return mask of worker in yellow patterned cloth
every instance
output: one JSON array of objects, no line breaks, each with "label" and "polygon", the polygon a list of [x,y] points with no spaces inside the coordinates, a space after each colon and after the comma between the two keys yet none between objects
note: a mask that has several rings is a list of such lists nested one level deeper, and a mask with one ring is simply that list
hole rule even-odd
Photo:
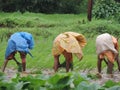
[{"label": "worker in yellow patterned cloth", "polygon": [[[55,39],[53,43],[52,53],[54,57],[54,69],[55,73],[58,69],[58,68],[63,66],[64,64],[66,68],[66,72],[70,71],[69,70],[70,67],[72,71],[73,69],[73,59],[72,54],[74,54],[79,58],[77,59],[81,60],[83,56],[82,48],[86,45],[86,41],[85,37],[81,34],[74,32],[66,32],[59,34]],[[65,57],[65,62],[62,64],[60,64],[59,58],[61,54]]]},{"label": "worker in yellow patterned cloth", "polygon": [[108,33],[103,33],[105,34],[102,34],[98,36],[97,35],[96,42],[96,52],[98,56],[98,60],[97,64],[98,70],[98,74],[101,78],[100,72],[101,74],[101,67],[102,61],[105,61],[106,65],[107,63],[108,70],[107,71],[109,75],[110,73],[112,78],[113,74],[112,76],[113,69],[114,61],[116,61],[118,66],[118,70],[120,71],[120,67],[119,52],[119,47],[117,38],[116,38]]}]

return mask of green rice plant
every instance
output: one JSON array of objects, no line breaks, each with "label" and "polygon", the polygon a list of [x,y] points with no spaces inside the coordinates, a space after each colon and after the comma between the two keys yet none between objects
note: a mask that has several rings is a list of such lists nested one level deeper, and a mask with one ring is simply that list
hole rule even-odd
[{"label": "green rice plant", "polygon": [[[73,14],[51,14],[31,13],[27,12],[23,14],[18,13],[20,12],[16,12],[14,13],[0,13],[0,21],[6,19],[6,17],[10,19],[11,21],[16,22],[17,22],[16,26],[12,28],[8,27],[1,27],[0,34],[0,40],[3,42],[0,42],[0,51],[1,49],[0,58],[0,65],[2,66],[4,58],[4,56],[7,44],[7,41],[10,35],[16,32],[23,31],[28,32],[32,34],[35,40],[35,46],[33,50],[31,50],[32,55],[33,53],[33,58],[31,58],[28,54],[27,57],[27,66],[28,70],[30,68],[41,70],[44,69],[48,69],[48,67],[51,71],[53,68],[54,59],[52,55],[52,45],[55,38],[55,37],[61,33],[68,31],[70,31],[77,32],[82,34],[86,37],[87,41],[87,45],[83,49],[84,56],[82,60],[83,61],[78,61],[78,59],[73,55],[74,59],[73,57],[74,70],[81,70],[81,69],[85,70],[89,68],[90,69],[96,68],[97,58],[95,48],[95,40],[97,35],[107,32],[118,37],[120,37],[119,29],[120,27],[119,23],[115,22],[112,18],[112,20],[97,20],[93,18],[92,22],[88,22],[86,16],[86,14],[75,15]],[[9,62],[8,67],[12,67],[17,68],[17,67],[13,61]],[[17,59],[21,62],[19,55],[16,55]],[[65,61],[64,60],[64,57],[61,57],[61,62]],[[104,64],[103,67],[105,66]]]}]

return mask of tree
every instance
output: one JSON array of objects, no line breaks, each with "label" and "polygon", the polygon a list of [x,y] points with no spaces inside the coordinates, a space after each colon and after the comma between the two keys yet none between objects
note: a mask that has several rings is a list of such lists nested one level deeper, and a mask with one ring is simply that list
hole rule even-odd
[{"label": "tree", "polygon": [[92,7],[93,3],[92,5],[93,1],[94,0],[88,0],[88,16],[87,17],[90,22],[92,18]]}]

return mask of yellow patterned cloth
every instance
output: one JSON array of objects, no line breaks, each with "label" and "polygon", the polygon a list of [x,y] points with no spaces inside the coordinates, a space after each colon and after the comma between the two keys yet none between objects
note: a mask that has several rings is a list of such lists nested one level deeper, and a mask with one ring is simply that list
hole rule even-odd
[{"label": "yellow patterned cloth", "polygon": [[72,53],[76,55],[79,59],[81,59],[83,55],[82,50],[82,48],[86,45],[86,41],[85,37],[81,34],[74,32],[66,32],[64,33],[63,33],[57,36],[54,41],[53,43],[52,54],[54,55],[58,55],[62,54],[64,50],[70,53]]}]

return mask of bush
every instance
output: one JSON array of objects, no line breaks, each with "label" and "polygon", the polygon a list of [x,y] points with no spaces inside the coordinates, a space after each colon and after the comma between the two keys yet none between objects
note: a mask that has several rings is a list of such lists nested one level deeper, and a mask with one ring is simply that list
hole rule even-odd
[{"label": "bush", "polygon": [[120,13],[119,13],[115,16],[115,20],[120,24]]},{"label": "bush", "polygon": [[10,12],[19,11],[23,13],[26,11],[34,12],[39,13],[39,12],[44,13],[75,13],[75,14],[77,13],[86,12],[87,6],[87,0],[10,0],[6,1],[0,1],[1,5],[0,3],[0,10],[6,12]]},{"label": "bush", "polygon": [[93,16],[96,18],[104,18],[113,17],[120,12],[120,7],[119,9],[120,5],[120,4],[119,4],[113,0],[96,0],[93,10]]}]

